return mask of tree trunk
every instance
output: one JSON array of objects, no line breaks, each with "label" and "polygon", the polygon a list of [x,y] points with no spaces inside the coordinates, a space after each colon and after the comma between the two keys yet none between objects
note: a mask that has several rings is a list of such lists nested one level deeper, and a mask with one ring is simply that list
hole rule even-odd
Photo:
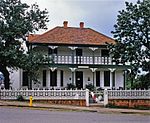
[{"label": "tree trunk", "polygon": [[9,75],[9,71],[8,71],[6,66],[0,64],[0,71],[3,73],[4,77],[4,85],[5,89],[9,89],[10,83]]}]

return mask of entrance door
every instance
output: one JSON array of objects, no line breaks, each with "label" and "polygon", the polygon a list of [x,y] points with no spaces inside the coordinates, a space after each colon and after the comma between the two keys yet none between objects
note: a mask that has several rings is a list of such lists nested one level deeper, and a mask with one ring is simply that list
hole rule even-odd
[{"label": "entrance door", "polygon": [[81,71],[76,71],[76,87],[79,89],[83,88],[83,72]]}]

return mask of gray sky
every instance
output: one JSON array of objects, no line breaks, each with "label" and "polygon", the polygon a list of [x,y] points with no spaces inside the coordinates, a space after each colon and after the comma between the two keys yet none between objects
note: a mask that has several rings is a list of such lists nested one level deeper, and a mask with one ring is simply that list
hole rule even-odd
[{"label": "gray sky", "polygon": [[85,27],[90,28],[91,28],[108,36],[112,37],[111,31],[114,30],[113,26],[116,22],[118,11],[124,9],[125,7],[125,1],[132,2],[134,3],[138,0],[22,0],[22,2],[26,2],[29,6],[30,5],[36,2],[40,7],[42,9],[46,8],[49,12],[49,17],[50,21],[48,24],[48,29],[51,29],[57,26],[61,26],[63,25],[63,21],[66,20],[68,21],[68,26],[75,27],[79,27],[79,24],[81,21],[85,23]]}]

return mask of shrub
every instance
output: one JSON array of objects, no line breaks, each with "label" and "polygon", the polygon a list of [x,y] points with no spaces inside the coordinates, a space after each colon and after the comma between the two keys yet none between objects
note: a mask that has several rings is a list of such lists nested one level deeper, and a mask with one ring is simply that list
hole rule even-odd
[{"label": "shrub", "polygon": [[72,89],[76,89],[76,86],[74,84],[70,83],[68,85],[67,83],[67,88],[68,90]]},{"label": "shrub", "polygon": [[88,90],[93,91],[95,90],[95,87],[90,83],[91,84],[86,84],[86,89],[90,89]]},{"label": "shrub", "polygon": [[22,95],[18,95],[20,96],[17,96],[17,101],[25,101],[24,97]]}]

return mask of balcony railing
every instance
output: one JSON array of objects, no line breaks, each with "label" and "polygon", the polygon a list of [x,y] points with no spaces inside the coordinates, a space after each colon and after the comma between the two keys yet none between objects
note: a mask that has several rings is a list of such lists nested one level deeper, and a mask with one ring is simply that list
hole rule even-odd
[{"label": "balcony railing", "polygon": [[115,63],[112,62],[112,58],[108,57],[92,56],[75,56],[59,55],[56,55],[52,56],[48,56],[51,57],[51,61],[52,59],[51,63],[58,64],[86,64],[84,65],[88,64],[103,65],[111,65]]}]

